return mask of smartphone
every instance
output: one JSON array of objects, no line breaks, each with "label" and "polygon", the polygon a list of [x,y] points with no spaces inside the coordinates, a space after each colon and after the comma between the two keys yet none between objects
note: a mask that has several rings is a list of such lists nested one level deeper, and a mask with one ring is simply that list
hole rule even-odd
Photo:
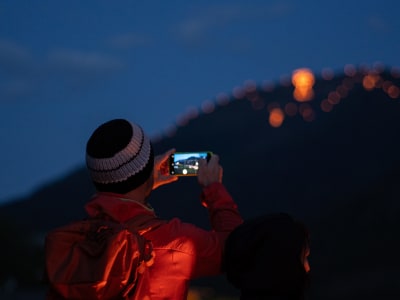
[{"label": "smartphone", "polygon": [[169,162],[169,174],[177,176],[196,176],[198,171],[199,164],[199,160],[203,158],[204,159],[209,160],[213,152],[207,151],[199,151],[197,152],[176,152],[170,155]]}]

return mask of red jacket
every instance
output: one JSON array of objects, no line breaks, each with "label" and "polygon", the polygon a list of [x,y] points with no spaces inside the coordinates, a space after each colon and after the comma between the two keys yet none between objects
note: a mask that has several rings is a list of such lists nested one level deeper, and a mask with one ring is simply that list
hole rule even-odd
[{"label": "red jacket", "polygon": [[[145,238],[152,241],[155,255],[153,264],[147,267],[140,280],[133,299],[147,300],[168,299],[187,299],[189,280],[198,277],[216,275],[221,272],[221,262],[224,243],[229,233],[243,221],[233,200],[222,184],[214,183],[204,189],[201,198],[203,205],[207,207],[209,212],[212,230],[208,231],[191,224],[183,222],[176,218],[168,221],[158,219],[151,208],[131,200],[124,200],[121,195],[102,193],[96,195],[94,199],[86,205],[86,210],[91,217],[103,212],[116,222],[125,222],[133,218],[142,218],[152,227],[156,224],[155,228],[144,233]],[[149,215],[155,217],[149,219]]]}]

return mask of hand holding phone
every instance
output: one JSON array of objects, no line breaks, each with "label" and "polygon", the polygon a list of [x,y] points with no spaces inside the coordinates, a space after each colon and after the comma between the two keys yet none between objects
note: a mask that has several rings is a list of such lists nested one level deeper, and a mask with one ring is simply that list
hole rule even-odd
[{"label": "hand holding phone", "polygon": [[222,183],[223,172],[223,168],[222,167],[219,163],[219,156],[215,154],[213,154],[209,161],[210,162],[200,161],[200,167],[197,178],[199,183],[202,187],[205,187],[215,182],[218,182]]},{"label": "hand holding phone", "polygon": [[211,158],[212,152],[208,151],[199,151],[197,152],[176,152],[170,155],[169,160],[169,174],[177,176],[196,176],[199,168],[199,159],[206,159],[207,161]]},{"label": "hand holding phone", "polygon": [[154,163],[154,167],[153,178],[154,176],[153,189],[159,188],[158,187],[175,181],[179,179],[178,178],[169,174],[169,158],[171,154],[175,152],[175,149],[171,149],[169,150],[163,154],[155,156]]}]

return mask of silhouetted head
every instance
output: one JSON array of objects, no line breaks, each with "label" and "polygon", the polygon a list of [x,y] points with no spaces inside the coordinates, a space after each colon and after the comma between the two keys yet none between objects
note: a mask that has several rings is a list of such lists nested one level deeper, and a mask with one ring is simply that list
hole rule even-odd
[{"label": "silhouetted head", "polygon": [[138,187],[148,180],[153,173],[154,157],[152,146],[150,140],[145,134],[140,126],[123,119],[114,119],[99,126],[93,133],[87,142],[86,151],[86,164],[92,180],[98,191],[117,193],[124,194]]},{"label": "silhouetted head", "polygon": [[228,281],[241,291],[241,299],[303,299],[307,283],[309,267],[307,258],[309,251],[309,233],[304,225],[286,214],[271,214],[248,220],[234,230],[227,239],[224,257],[224,267]]}]

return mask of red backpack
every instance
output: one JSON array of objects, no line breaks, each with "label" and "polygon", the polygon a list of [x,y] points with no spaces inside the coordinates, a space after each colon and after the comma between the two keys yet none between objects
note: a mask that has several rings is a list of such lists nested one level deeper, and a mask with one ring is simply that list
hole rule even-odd
[{"label": "red backpack", "polygon": [[45,266],[45,276],[50,288],[48,299],[126,299],[133,294],[138,275],[144,270],[144,264],[151,264],[153,255],[151,243],[148,241],[128,224],[121,224],[101,219],[89,219],[74,222],[62,227],[55,229],[46,235],[45,246],[46,261]]}]

